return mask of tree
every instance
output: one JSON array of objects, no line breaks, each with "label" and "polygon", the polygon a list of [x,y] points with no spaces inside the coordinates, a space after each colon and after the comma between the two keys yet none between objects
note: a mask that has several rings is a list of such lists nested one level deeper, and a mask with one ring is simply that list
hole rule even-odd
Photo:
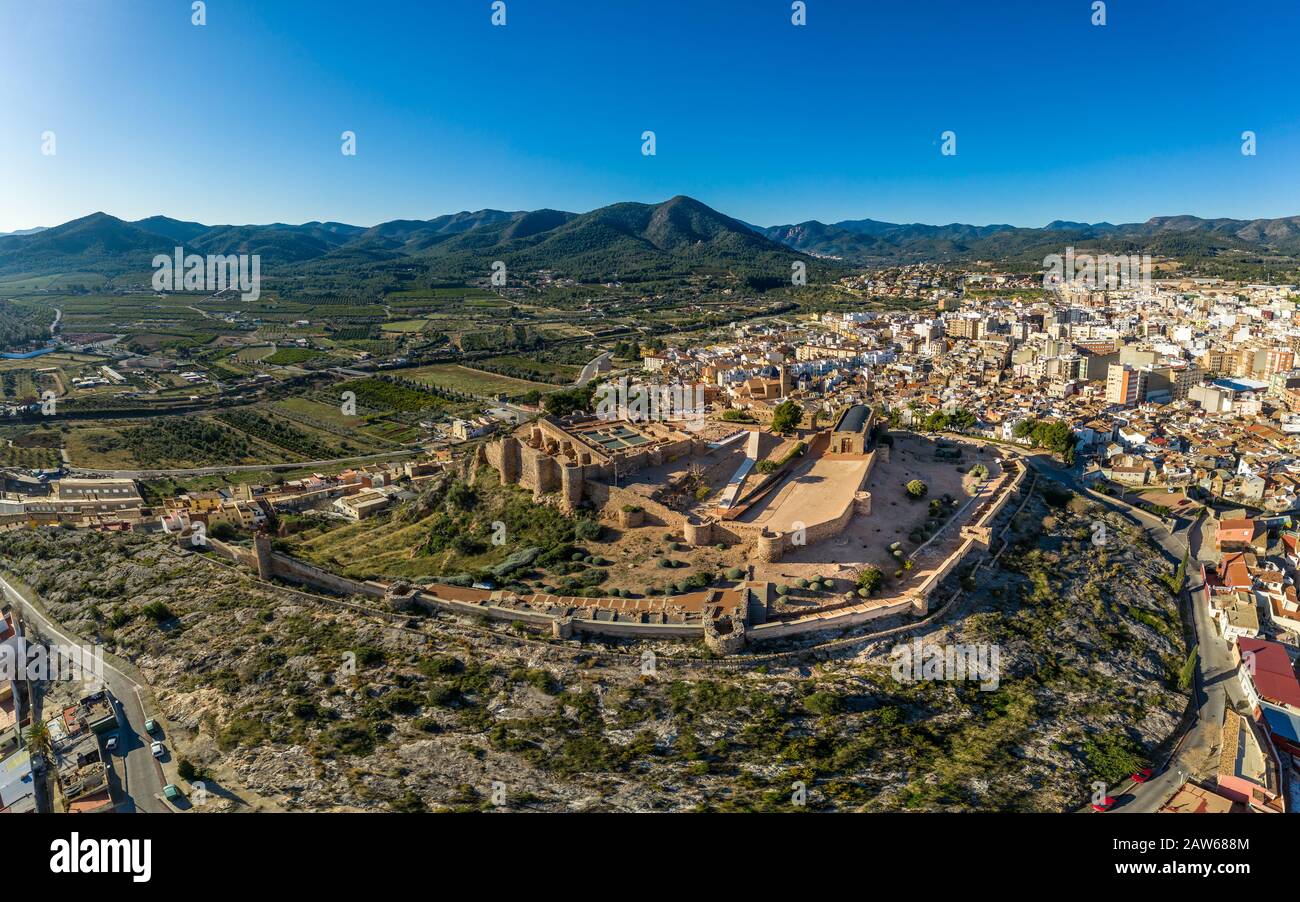
[{"label": "tree", "polygon": [[803,413],[802,408],[795,401],[787,400],[777,405],[773,412],[771,427],[772,432],[784,434],[793,431],[801,422]]},{"label": "tree", "polygon": [[557,417],[563,417],[576,412],[589,411],[593,404],[595,393],[595,385],[590,381],[587,385],[554,392],[545,396],[542,403],[544,408],[547,413]]},{"label": "tree", "polygon": [[1141,749],[1128,737],[1122,734],[1107,733],[1085,739],[1082,748],[1087,767],[1092,776],[1108,784],[1115,784],[1146,765]]},{"label": "tree", "polygon": [[906,484],[905,489],[908,497],[914,500],[918,500],[926,495],[928,491],[928,487],[925,482],[919,479],[913,479]]},{"label": "tree", "polygon": [[1178,675],[1178,687],[1180,691],[1186,691],[1191,687],[1193,680],[1199,652],[1199,646],[1193,646]]},{"label": "tree", "polygon": [[226,522],[222,522],[215,525],[210,532],[211,537],[215,538],[222,541],[227,541],[236,538],[236,532],[232,525]]},{"label": "tree", "polygon": [[950,418],[950,428],[956,431],[967,431],[973,428],[976,424],[976,419],[975,415],[965,408],[958,408],[951,413]]},{"label": "tree", "polygon": [[47,725],[42,721],[36,721],[28,728],[27,735],[28,745],[31,751],[46,756],[50,751],[50,737]]},{"label": "tree", "polygon": [[1025,420],[1016,424],[1012,431],[1015,438],[1028,439],[1033,447],[1046,449],[1061,456],[1066,464],[1073,464],[1076,438],[1066,422],[1059,420]]},{"label": "tree", "polygon": [[883,581],[883,575],[879,569],[873,566],[868,566],[859,573],[857,579],[857,584],[859,588],[866,591],[868,595],[872,595],[879,589]]}]

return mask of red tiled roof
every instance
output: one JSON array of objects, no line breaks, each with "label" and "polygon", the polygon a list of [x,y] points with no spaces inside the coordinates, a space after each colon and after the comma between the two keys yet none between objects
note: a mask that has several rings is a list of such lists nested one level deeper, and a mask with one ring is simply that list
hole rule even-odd
[{"label": "red tiled roof", "polygon": [[1256,521],[1249,519],[1225,519],[1219,522],[1218,533],[1218,541],[1249,542],[1253,539],[1256,533]]},{"label": "red tiled roof", "polygon": [[1223,556],[1219,570],[1220,584],[1232,588],[1247,588],[1251,586],[1251,579],[1243,552]]},{"label": "red tiled roof", "polygon": [[1253,682],[1261,697],[1269,701],[1300,708],[1300,684],[1285,648],[1281,644],[1260,639],[1238,638],[1239,647],[1243,654],[1254,653],[1254,669]]}]

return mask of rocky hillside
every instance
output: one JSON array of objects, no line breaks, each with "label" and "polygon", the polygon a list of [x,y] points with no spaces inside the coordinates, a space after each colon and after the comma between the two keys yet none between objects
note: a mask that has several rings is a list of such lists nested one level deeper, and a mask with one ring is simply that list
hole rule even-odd
[{"label": "rocky hillside", "polygon": [[1097,513],[1076,501],[1034,499],[1016,521],[1020,539],[962,602],[956,624],[918,636],[926,643],[997,644],[1002,673],[997,691],[981,691],[975,682],[897,681],[890,670],[893,640],[851,650],[823,663],[686,670],[659,656],[656,675],[643,675],[639,647],[623,658],[572,643],[507,643],[477,623],[418,617],[399,630],[388,620],[309,600],[153,538],[60,530],[0,533],[0,562],[41,594],[52,614],[136,664],[155,688],[179,757],[192,761],[220,788],[218,807],[260,806],[298,810],[417,810],[493,808],[495,801],[522,810],[789,810],[802,783],[808,808],[823,810],[1065,810],[1083,802],[1092,779],[1120,776],[1173,732],[1187,699],[1172,687],[1185,654],[1172,597],[1158,580],[1169,566],[1114,522],[1103,548],[1091,543]]}]

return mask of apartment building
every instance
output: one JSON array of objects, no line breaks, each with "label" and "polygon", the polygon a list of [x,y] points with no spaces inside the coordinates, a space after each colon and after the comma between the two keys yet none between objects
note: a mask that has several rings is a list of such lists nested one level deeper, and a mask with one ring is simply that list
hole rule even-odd
[{"label": "apartment building", "polygon": [[1113,363],[1108,367],[1105,398],[1108,403],[1126,406],[1134,406],[1142,402],[1145,398],[1147,374],[1144,370],[1138,369],[1126,364]]}]

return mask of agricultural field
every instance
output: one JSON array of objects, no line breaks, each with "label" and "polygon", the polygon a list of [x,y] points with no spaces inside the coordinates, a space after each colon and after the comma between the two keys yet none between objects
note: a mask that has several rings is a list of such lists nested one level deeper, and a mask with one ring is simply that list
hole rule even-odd
[{"label": "agricultural field", "polygon": [[57,469],[61,463],[61,455],[57,449],[38,447],[20,447],[10,441],[2,441],[0,445],[0,467],[14,467],[32,469]]},{"label": "agricultural field", "polygon": [[393,306],[417,304],[458,302],[473,299],[492,299],[498,297],[494,293],[481,288],[454,286],[452,287],[420,288],[389,291],[385,296],[386,302]]},{"label": "agricultural field", "polygon": [[428,393],[374,378],[368,378],[341,383],[338,387],[339,391],[353,391],[356,395],[358,404],[362,407],[380,411],[419,413],[427,410],[444,408],[449,402]]},{"label": "agricultural field", "polygon": [[190,334],[205,334],[208,342],[216,331],[229,331],[230,327],[218,320],[211,319],[195,306],[198,297],[178,295],[158,297],[149,292],[131,295],[52,295],[46,302],[62,311],[61,329],[67,333],[90,332],[124,333],[134,337],[157,334],[156,342],[162,343],[165,336],[175,337]]},{"label": "agricultural field", "polygon": [[472,365],[474,369],[486,370],[495,374],[537,382],[545,382],[557,385],[567,385],[575,381],[580,374],[582,368],[576,365],[544,361],[516,355],[502,355],[474,361]]},{"label": "agricultural field", "polygon": [[568,323],[561,323],[550,322],[535,324],[536,331],[549,340],[578,338],[590,336],[590,331],[583,327]]},{"label": "agricultural field", "polygon": [[410,319],[386,322],[381,327],[384,332],[403,333],[419,333],[430,326],[429,320],[419,319]]},{"label": "agricultural field", "polygon": [[310,348],[278,348],[270,355],[263,359],[265,363],[278,366],[288,366],[301,364],[320,359],[326,355],[321,352]]},{"label": "agricultural field", "polygon": [[11,402],[18,402],[29,403],[39,399],[42,390],[37,387],[35,372],[27,369],[15,370],[0,371],[0,400]]},{"label": "agricultural field", "polygon": [[215,416],[216,420],[243,433],[247,437],[273,447],[288,455],[284,460],[315,460],[341,457],[360,452],[360,448],[351,440],[345,440],[319,429],[295,423],[282,416],[257,408],[240,408],[221,412]]},{"label": "agricultural field", "polygon": [[276,353],[276,346],[268,344],[269,345],[256,345],[243,348],[229,355],[228,359],[244,364],[256,363],[264,360]]},{"label": "agricultural field", "polygon": [[39,291],[44,292],[71,289],[75,287],[96,288],[106,285],[107,279],[99,274],[87,272],[72,272],[49,275],[10,277],[0,281],[0,291],[15,292]]},{"label": "agricultural field", "polygon": [[400,444],[401,440],[392,438],[413,429],[409,425],[389,422],[380,414],[362,414],[354,417],[342,414],[340,405],[333,405],[306,397],[295,397],[274,402],[271,406],[271,411],[303,428],[328,435],[337,440],[375,451],[382,451]]},{"label": "agricultural field", "polygon": [[329,429],[323,420],[315,422],[301,410],[253,407],[229,409],[212,416],[160,416],[145,420],[82,422],[60,424],[61,439],[73,466],[106,469],[177,469],[233,465],[272,464],[341,458],[393,449],[396,443],[364,430],[340,434]]},{"label": "agricultural field", "polygon": [[216,378],[227,381],[234,381],[265,373],[279,379],[286,375],[269,366],[263,364],[266,359],[276,352],[276,347],[271,344],[259,344],[232,349],[214,349],[195,356]]},{"label": "agricultural field", "polygon": [[101,376],[100,367],[111,362],[108,358],[89,355],[56,352],[25,360],[0,359],[0,400],[8,401],[37,400],[44,391],[53,391],[57,397],[88,397],[98,392],[114,393],[122,390],[122,386],[99,387],[95,389],[74,389],[72,379],[83,376]]},{"label": "agricultural field", "polygon": [[242,432],[223,426],[209,418],[181,416],[115,423],[111,425],[71,425],[65,434],[65,446],[72,464],[79,467],[108,469],[173,468],[250,464],[276,459],[278,451],[250,442]]},{"label": "agricultural field", "polygon": [[498,395],[516,396],[534,389],[546,390],[552,387],[544,384],[485,372],[454,364],[438,364],[402,372],[403,377],[422,383],[466,394],[491,397]]},{"label": "agricultural field", "polygon": [[90,364],[100,365],[111,362],[109,358],[95,355],[66,352],[54,352],[32,358],[19,360],[11,359],[0,359],[0,372],[10,370],[40,370],[52,368],[75,370]]}]

